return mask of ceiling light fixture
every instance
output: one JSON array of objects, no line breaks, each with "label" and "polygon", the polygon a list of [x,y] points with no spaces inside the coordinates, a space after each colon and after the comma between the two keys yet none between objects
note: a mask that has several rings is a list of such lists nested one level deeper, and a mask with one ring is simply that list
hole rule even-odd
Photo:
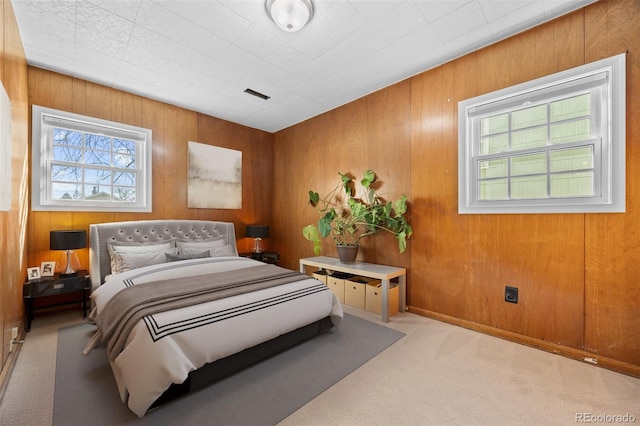
[{"label": "ceiling light fixture", "polygon": [[314,8],[311,0],[266,0],[266,9],[268,16],[283,30],[289,32],[294,32],[301,29],[312,19],[314,12]]}]

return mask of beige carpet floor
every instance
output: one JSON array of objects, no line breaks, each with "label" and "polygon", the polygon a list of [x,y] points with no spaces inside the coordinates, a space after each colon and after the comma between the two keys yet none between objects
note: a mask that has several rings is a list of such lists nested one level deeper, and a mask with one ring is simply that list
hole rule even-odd
[{"label": "beige carpet floor", "polygon": [[[640,425],[640,380],[556,355],[408,313],[395,315],[387,325],[408,334],[396,343],[284,420],[281,424],[286,426],[305,425],[565,425],[585,423],[619,423],[626,419]],[[57,329],[82,321],[76,310],[37,317],[25,340],[0,407],[0,425],[51,425],[57,338]],[[380,323],[376,316],[347,306],[344,311]]]}]

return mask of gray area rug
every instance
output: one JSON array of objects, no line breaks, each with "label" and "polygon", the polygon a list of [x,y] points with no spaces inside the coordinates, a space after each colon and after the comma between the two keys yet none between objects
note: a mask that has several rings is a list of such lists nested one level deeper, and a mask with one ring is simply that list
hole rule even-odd
[{"label": "gray area rug", "polygon": [[121,400],[104,350],[98,348],[85,357],[80,353],[95,329],[86,323],[60,329],[58,339],[53,426],[134,424],[149,425],[205,424],[228,425],[273,425],[282,420],[402,337],[403,333],[373,323],[345,313],[344,321],[338,330],[334,329],[188,396],[181,398],[149,412],[143,418],[139,418],[129,410]]}]

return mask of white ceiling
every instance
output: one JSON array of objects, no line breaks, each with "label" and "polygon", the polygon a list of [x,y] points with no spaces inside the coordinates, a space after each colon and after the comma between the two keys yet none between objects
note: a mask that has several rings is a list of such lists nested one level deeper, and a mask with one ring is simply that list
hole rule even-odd
[{"label": "white ceiling", "polygon": [[[315,15],[307,27],[296,33],[283,32],[268,18],[262,0],[12,0],[28,63],[172,104],[254,128],[274,132],[305,120],[482,47],[581,7],[597,0],[314,0]],[[248,88],[271,97],[266,101],[243,92]]]}]

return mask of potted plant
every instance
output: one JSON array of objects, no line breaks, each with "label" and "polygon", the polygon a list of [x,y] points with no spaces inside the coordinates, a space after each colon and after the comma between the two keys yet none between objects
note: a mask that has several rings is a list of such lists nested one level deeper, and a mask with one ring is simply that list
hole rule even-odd
[{"label": "potted plant", "polygon": [[[309,203],[318,210],[321,216],[317,224],[311,224],[303,227],[303,234],[306,239],[314,243],[314,251],[316,255],[320,255],[322,238],[331,237],[338,247],[338,254],[342,263],[354,263],[356,258],[360,240],[365,237],[383,231],[394,234],[398,242],[399,253],[405,252],[407,241],[412,235],[412,229],[405,216],[407,212],[406,194],[393,201],[385,201],[372,185],[376,180],[376,174],[371,170],[366,170],[360,181],[362,191],[360,196],[356,196],[354,179],[346,174],[339,173],[340,180],[334,189],[321,199],[316,191],[309,191]],[[343,257],[344,252],[350,252],[350,257]]]}]

